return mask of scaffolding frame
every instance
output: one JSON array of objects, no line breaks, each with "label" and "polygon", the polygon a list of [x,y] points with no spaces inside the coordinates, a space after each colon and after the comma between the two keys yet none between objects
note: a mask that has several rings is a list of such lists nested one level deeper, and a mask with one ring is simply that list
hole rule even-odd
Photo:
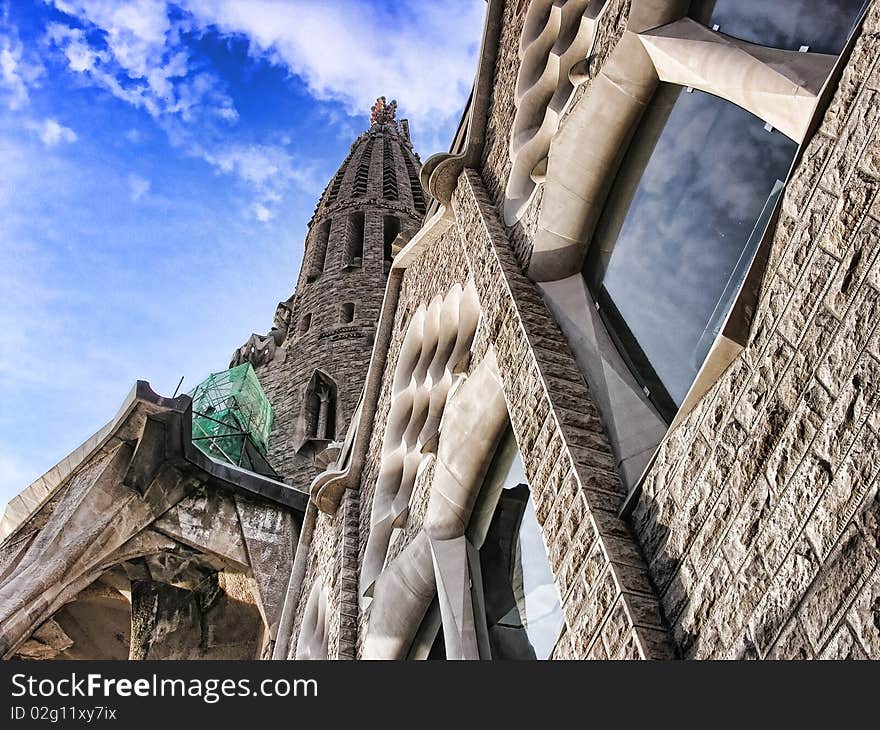
[{"label": "scaffolding frame", "polygon": [[211,457],[260,474],[277,478],[277,474],[267,460],[268,441],[274,419],[274,412],[251,364],[245,363],[230,369],[211,374],[189,394],[192,399],[192,441],[202,452]]}]

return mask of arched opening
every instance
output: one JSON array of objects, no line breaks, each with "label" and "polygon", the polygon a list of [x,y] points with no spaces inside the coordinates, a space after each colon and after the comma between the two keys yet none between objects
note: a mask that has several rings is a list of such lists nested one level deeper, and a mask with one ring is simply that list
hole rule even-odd
[{"label": "arched opening", "polygon": [[384,262],[391,262],[393,259],[393,243],[399,234],[401,226],[400,221],[397,217],[387,215],[383,217],[383,240]]},{"label": "arched opening", "polygon": [[347,241],[347,264],[350,266],[361,266],[364,254],[365,220],[365,214],[362,212],[355,212],[349,216],[348,220]]},{"label": "arched opening", "polygon": [[306,391],[303,413],[304,417],[304,435],[306,440],[334,440],[336,435],[336,419],[337,387],[335,382],[331,377],[320,371],[316,370],[311,379]]},{"label": "arched opening", "polygon": [[330,233],[331,221],[327,220],[322,223],[313,236],[310,246],[311,246],[310,265],[307,281],[314,281],[321,276],[325,268]]},{"label": "arched opening", "polygon": [[311,313],[307,313],[301,318],[298,330],[298,335],[302,336],[308,333],[310,329],[312,316]]},{"label": "arched opening", "polygon": [[345,324],[352,323],[354,319],[355,307],[354,303],[344,303],[340,305],[339,314],[339,324]]}]

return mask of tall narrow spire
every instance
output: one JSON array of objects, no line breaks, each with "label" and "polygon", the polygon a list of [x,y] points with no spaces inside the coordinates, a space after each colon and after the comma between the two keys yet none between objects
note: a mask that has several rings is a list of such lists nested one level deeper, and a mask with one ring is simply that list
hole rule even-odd
[{"label": "tall narrow spire", "polygon": [[379,96],[371,110],[371,127],[358,136],[318,203],[306,237],[304,259],[294,295],[279,305],[272,331],[264,336],[254,335],[233,354],[233,365],[250,362],[276,414],[266,459],[283,479],[305,490],[324,465],[336,441],[341,441],[358,401],[366,374],[386,284],[396,250],[418,229],[425,214],[427,202],[419,181],[420,163],[410,141],[406,120],[397,120],[397,102]]}]

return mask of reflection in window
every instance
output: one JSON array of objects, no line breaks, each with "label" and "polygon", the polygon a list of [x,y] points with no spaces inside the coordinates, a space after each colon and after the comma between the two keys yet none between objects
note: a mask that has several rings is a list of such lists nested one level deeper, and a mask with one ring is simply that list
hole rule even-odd
[{"label": "reflection in window", "polygon": [[610,195],[587,259],[585,274],[600,311],[629,366],[666,419],[671,419],[693,382],[749,268],[798,146],[779,132],[768,131],[763,122],[741,108],[713,96],[671,85],[661,85],[627,154]]},{"label": "reflection in window", "polygon": [[865,0],[703,0],[693,4],[692,15],[711,28],[717,25],[722,33],[766,46],[791,50],[797,50],[806,45],[811,52],[837,55],[842,51],[847,39],[865,4]]},{"label": "reflection in window", "polygon": [[493,659],[546,659],[550,657],[563,625],[563,615],[545,547],[523,471],[521,459],[517,452],[508,472],[485,540],[480,550],[480,560],[488,636]]}]

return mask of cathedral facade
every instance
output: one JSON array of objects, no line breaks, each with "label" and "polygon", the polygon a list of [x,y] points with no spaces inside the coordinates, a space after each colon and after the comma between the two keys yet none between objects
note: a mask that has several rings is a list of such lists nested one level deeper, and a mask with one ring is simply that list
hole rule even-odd
[{"label": "cathedral facade", "polygon": [[294,296],[279,304],[270,333],[252,336],[234,353],[220,397],[161,397],[140,381],[109,424],[10,503],[0,529],[0,656],[31,658],[526,659],[880,658],[880,497],[878,491],[880,368],[880,2],[873,0],[488,0],[475,84],[449,152],[420,162],[394,103],[379,98],[370,122],[318,202]]}]

